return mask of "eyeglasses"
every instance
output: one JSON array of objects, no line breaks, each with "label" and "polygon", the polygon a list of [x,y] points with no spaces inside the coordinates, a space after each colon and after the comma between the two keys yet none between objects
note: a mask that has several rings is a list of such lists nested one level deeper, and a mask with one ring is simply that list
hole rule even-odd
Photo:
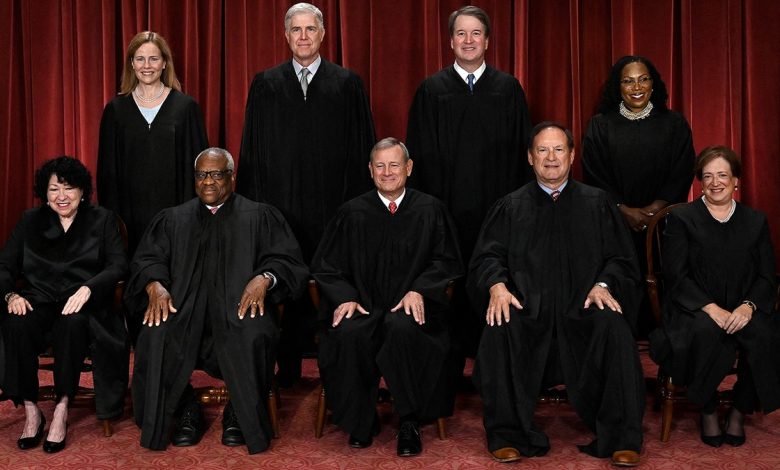
[{"label": "eyeglasses", "polygon": [[624,87],[629,87],[633,86],[637,84],[641,86],[645,86],[650,84],[652,82],[652,78],[648,76],[642,76],[637,79],[627,77],[620,80],[620,85]]},{"label": "eyeglasses", "polygon": [[212,171],[206,171],[208,172],[200,171],[196,171],[194,174],[195,178],[200,181],[204,180],[208,177],[215,181],[220,181],[224,179],[226,175],[231,175],[233,171],[231,170],[214,170]]}]

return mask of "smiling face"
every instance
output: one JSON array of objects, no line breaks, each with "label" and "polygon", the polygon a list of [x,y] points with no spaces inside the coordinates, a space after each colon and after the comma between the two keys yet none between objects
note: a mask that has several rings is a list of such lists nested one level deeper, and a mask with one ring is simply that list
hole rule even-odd
[{"label": "smiling face", "polygon": [[296,61],[303,66],[307,66],[314,62],[317,58],[319,49],[325,34],[324,28],[320,27],[314,14],[310,13],[299,13],[291,17],[289,29],[285,31],[285,37]]},{"label": "smiling face", "polygon": [[485,27],[477,17],[462,14],[456,18],[453,27],[453,33],[451,39],[451,47],[455,55],[458,65],[470,72],[472,72],[482,65],[489,41],[485,34]]},{"label": "smiling face", "polygon": [[653,82],[648,68],[642,62],[633,62],[626,65],[621,72],[620,88],[622,100],[627,108],[634,112],[642,111],[649,103],[652,92],[652,88]]},{"label": "smiling face", "polygon": [[702,168],[701,186],[706,201],[712,205],[721,205],[730,203],[733,197],[734,191],[738,182],[738,178],[734,177],[732,171],[731,166],[727,160],[721,157],[714,159]]},{"label": "smiling face", "polygon": [[404,153],[400,146],[396,145],[395,146],[383,149],[377,150],[373,153],[369,167],[370,173],[373,180],[378,191],[386,198],[393,201],[403,193],[407,178],[411,175],[413,163],[412,160],[405,160]]},{"label": "smiling face", "polygon": [[59,182],[56,174],[52,174],[49,180],[47,192],[47,200],[49,207],[53,210],[62,218],[69,218],[75,215],[84,192],[79,188],[72,186],[66,182]]},{"label": "smiling face", "polygon": [[[233,187],[235,176],[232,172],[228,173],[228,160],[223,156],[210,153],[200,157],[197,161],[195,172],[195,191],[201,202],[210,206],[217,206],[223,203],[229,198],[233,191]],[[221,172],[221,175],[215,179],[213,172]],[[206,176],[201,174],[206,172]]]},{"label": "smiling face", "polygon": [[549,127],[538,133],[534,138],[533,144],[528,154],[528,160],[534,171],[539,182],[550,189],[556,189],[567,180],[570,168],[574,158],[575,151],[569,148],[566,135],[562,130],[554,127]]},{"label": "smiling face", "polygon": [[136,51],[132,59],[132,66],[136,76],[140,83],[147,85],[156,85],[161,79],[162,72],[166,65],[166,63],[160,50],[153,42],[147,42],[140,46]]}]

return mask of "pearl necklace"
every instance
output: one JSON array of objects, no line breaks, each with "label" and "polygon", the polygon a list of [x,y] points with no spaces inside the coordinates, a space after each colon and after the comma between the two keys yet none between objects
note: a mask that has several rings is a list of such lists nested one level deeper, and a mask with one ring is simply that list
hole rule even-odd
[{"label": "pearl necklace", "polygon": [[652,102],[648,102],[647,106],[642,110],[638,112],[634,112],[628,109],[622,100],[619,105],[619,111],[622,116],[630,120],[640,120],[645,118],[649,115],[653,108]]},{"label": "pearl necklace", "polygon": [[151,103],[157,101],[162,96],[166,89],[165,85],[161,82],[161,87],[159,93],[155,97],[149,98],[144,97],[139,94],[137,85],[132,94],[141,102],[146,103]]},{"label": "pearl necklace", "polygon": [[[721,219],[716,217],[712,214],[711,210],[709,211],[711,216],[717,221],[722,224],[728,222],[733,215],[736,207],[736,203],[733,198],[731,201],[731,207],[729,212],[725,218]],[[705,196],[702,196],[702,200],[707,208],[711,209],[712,207],[707,201]]]}]

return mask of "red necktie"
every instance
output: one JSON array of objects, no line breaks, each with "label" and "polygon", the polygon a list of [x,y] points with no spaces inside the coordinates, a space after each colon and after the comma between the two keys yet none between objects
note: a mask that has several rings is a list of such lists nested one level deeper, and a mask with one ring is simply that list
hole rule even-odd
[{"label": "red necktie", "polygon": [[558,199],[561,193],[559,190],[554,190],[550,195],[554,202],[556,202]]},{"label": "red necktie", "polygon": [[391,201],[388,207],[391,214],[393,214],[396,212],[397,208],[397,204],[393,201]]},{"label": "red necktie", "polygon": [[212,214],[216,214],[219,209],[219,207],[213,207],[211,208],[210,209],[210,210]]}]

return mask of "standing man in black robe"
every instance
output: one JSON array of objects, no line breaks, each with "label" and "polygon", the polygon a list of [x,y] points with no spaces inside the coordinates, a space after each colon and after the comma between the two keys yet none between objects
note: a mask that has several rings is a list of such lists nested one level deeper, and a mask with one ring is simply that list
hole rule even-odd
[{"label": "standing man in black robe", "polygon": [[[411,186],[427,192],[443,201],[454,218],[459,235],[461,251],[466,261],[470,257],[479,233],[479,227],[488,210],[497,199],[532,179],[532,172],[523,162],[530,122],[525,93],[517,79],[486,64],[485,57],[491,30],[490,18],[481,8],[466,5],[449,16],[449,30],[455,63],[424,80],[417,91],[409,113],[407,137],[409,148],[416,161],[415,177],[410,180]],[[471,310],[464,290],[456,288],[453,303],[457,320],[454,324],[464,354],[473,357],[476,351],[482,325]]]},{"label": "standing man in black robe", "polygon": [[614,465],[633,466],[639,463],[645,394],[642,370],[631,327],[636,317],[639,280],[637,261],[627,227],[606,192],[569,179],[569,171],[574,158],[574,144],[571,132],[556,123],[544,122],[533,128],[527,157],[537,179],[496,202],[486,218],[470,264],[469,287],[475,301],[487,315],[473,376],[482,396],[488,447],[494,459],[504,462],[519,460],[521,455],[542,456],[549,450],[549,438],[533,424],[533,413],[540,390],[564,383],[571,403],[596,438],[579,450],[598,457],[611,457]]},{"label": "standing man in black robe", "polygon": [[[322,58],[319,52],[325,33],[323,16],[319,8],[307,3],[298,3],[289,8],[285,16],[285,35],[293,55],[292,60],[256,74],[248,96],[239,164],[241,168],[237,181],[237,192],[253,200],[270,203],[282,212],[300,243],[305,262],[309,263],[328,222],[342,203],[368,190],[370,186],[364,174],[367,157],[376,140],[369,102],[360,77],[354,73]],[[307,298],[302,303],[288,305],[283,325],[279,356],[280,363],[279,384],[287,387],[300,376],[301,348],[311,341],[315,327],[315,312]]]},{"label": "standing man in black robe", "polygon": [[175,446],[196,445],[203,433],[202,412],[189,381],[193,368],[201,368],[211,375],[225,380],[231,399],[224,410],[222,443],[230,446],[246,444],[250,453],[262,452],[269,446],[272,430],[265,404],[273,373],[278,334],[276,303],[301,292],[308,274],[294,236],[280,213],[269,205],[254,202],[233,193],[233,158],[225,149],[211,148],[200,153],[195,161],[195,190],[198,197],[178,206],[161,211],[151,223],[134,256],[125,299],[138,320],[144,325],[137,341],[132,389],[135,418],[141,429],[141,446],[157,450],[166,448],[174,415],[180,415],[171,440]]},{"label": "standing man in black robe", "polygon": [[320,317],[324,324],[324,331],[320,339],[319,366],[334,422],[350,434],[349,445],[354,448],[369,447],[380,428],[376,408],[380,376],[384,376],[400,418],[397,448],[398,456],[418,455],[422,449],[418,422],[452,414],[454,399],[448,328],[449,297],[445,294],[448,283],[464,274],[453,223],[443,204],[432,196],[404,187],[413,163],[404,144],[395,138],[386,138],[375,145],[368,167],[376,188],[344,204],[329,225],[312,263],[312,274],[324,294]]}]

